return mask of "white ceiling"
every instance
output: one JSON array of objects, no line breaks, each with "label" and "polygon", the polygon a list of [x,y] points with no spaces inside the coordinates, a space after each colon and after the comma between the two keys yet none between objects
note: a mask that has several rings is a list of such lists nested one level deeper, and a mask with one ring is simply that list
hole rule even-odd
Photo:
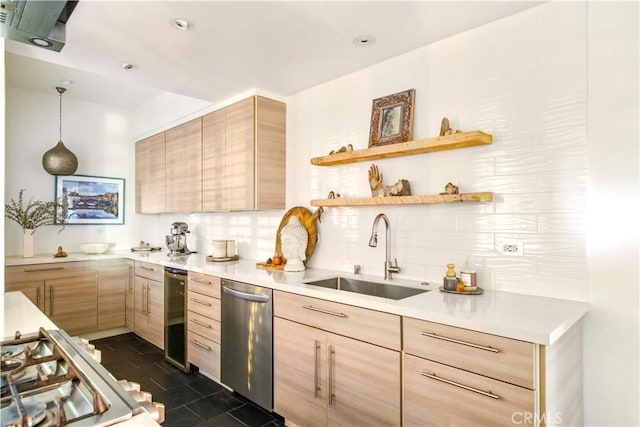
[{"label": "white ceiling", "polygon": [[[281,95],[288,95],[347,74],[452,35],[537,5],[539,1],[422,1],[418,2],[396,1],[331,1],[327,2],[293,1],[277,2],[219,1],[108,1],[80,0],[67,25],[66,45],[60,53],[6,40],[6,85],[55,94],[62,78],[74,81],[65,96],[128,109],[145,102],[164,90],[214,102],[219,102],[250,89],[257,89]],[[367,47],[354,45],[352,39],[362,35],[373,36],[377,42]],[[185,18],[193,24],[188,32],[173,27],[175,18]],[[138,67],[131,71],[123,71],[121,62],[135,63]]]}]

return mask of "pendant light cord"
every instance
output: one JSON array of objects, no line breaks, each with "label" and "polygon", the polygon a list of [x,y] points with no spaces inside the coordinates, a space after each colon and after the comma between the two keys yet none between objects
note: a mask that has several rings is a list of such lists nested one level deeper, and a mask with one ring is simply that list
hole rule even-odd
[{"label": "pendant light cord", "polygon": [[66,88],[62,87],[55,87],[58,92],[60,97],[59,102],[59,141],[62,141],[61,135],[62,133],[62,95],[66,90]]}]

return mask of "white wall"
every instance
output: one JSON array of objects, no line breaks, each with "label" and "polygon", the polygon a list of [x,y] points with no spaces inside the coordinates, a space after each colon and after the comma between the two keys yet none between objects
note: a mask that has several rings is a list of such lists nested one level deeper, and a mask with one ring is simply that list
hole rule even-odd
[{"label": "white wall", "polygon": [[[125,225],[69,225],[59,234],[59,227],[48,226],[39,228],[35,234],[35,252],[43,254],[55,252],[60,244],[68,252],[79,250],[77,244],[89,241],[99,241],[116,242],[120,248],[130,247],[136,240],[134,210],[134,150],[128,135],[127,115],[125,111],[73,99],[69,95],[74,89],[70,87],[63,99],[63,113],[62,136],[65,146],[76,154],[79,164],[76,174],[125,178]],[[59,134],[59,96],[53,87],[51,95],[8,87],[6,91],[6,143],[5,182],[6,200],[17,199],[19,190],[25,188],[25,202],[29,199],[48,201],[54,199],[55,178],[44,171],[41,161],[43,154],[57,143]],[[7,255],[22,255],[22,230],[15,222],[5,219],[5,250]]]},{"label": "white wall", "polygon": [[[6,103],[2,102],[0,105],[0,170],[4,171],[1,165],[4,165],[5,155],[5,107]],[[0,280],[0,307],[4,307],[4,276]],[[0,176],[0,200],[4,200],[4,172]],[[1,81],[5,81],[5,65],[3,60],[0,64],[0,77]],[[5,43],[5,39],[0,37],[0,50],[4,58]],[[0,237],[5,241],[5,233],[4,226],[0,224]],[[5,100],[5,88],[3,84],[0,90],[0,99]],[[0,321],[0,330],[4,330],[4,316],[1,316]],[[0,256],[5,257],[5,249],[4,246],[0,248]]]},{"label": "white wall", "polygon": [[623,2],[617,3],[596,2],[588,4],[589,46],[589,104],[589,147],[587,152],[589,177],[587,236],[589,273],[589,298],[590,308],[585,320],[584,348],[585,390],[585,420],[588,425],[640,425],[639,360],[639,293],[640,163],[639,95],[640,37],[638,22],[640,10],[638,2]]}]

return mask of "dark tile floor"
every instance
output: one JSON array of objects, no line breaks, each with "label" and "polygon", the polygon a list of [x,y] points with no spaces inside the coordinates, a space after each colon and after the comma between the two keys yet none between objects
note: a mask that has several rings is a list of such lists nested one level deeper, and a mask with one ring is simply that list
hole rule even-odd
[{"label": "dark tile floor", "polygon": [[283,419],[277,415],[268,412],[197,372],[186,374],[165,361],[163,351],[132,333],[91,341],[102,354],[102,364],[117,378],[140,383],[141,389],[151,393],[154,401],[163,403],[165,407],[165,421],[162,426],[208,426],[235,427],[284,426]]}]

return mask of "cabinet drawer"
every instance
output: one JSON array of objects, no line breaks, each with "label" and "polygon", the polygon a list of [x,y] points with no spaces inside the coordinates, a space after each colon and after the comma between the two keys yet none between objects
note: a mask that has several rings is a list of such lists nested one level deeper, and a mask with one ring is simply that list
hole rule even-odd
[{"label": "cabinet drawer", "polygon": [[275,291],[274,304],[274,315],[328,331],[396,350],[400,350],[401,331],[400,326],[400,317],[395,315],[333,302],[283,292]]},{"label": "cabinet drawer", "polygon": [[188,316],[188,330],[220,344],[220,322],[192,311],[188,311],[187,318]]},{"label": "cabinet drawer", "polygon": [[61,278],[92,274],[96,274],[96,261],[77,261],[75,262],[64,262],[54,263],[36,264],[5,267],[5,279],[6,283],[17,283],[27,281],[56,279]]},{"label": "cabinet drawer", "polygon": [[521,424],[528,424],[524,421],[533,419],[535,392],[527,389],[410,355],[404,354],[404,363],[403,425],[407,427],[425,426],[425,420],[429,420],[429,426],[447,426],[462,425],[485,426],[503,426]]},{"label": "cabinet drawer", "polygon": [[217,277],[195,272],[188,272],[188,290],[220,299],[221,295],[220,287],[221,279]]},{"label": "cabinet drawer", "polygon": [[164,271],[161,265],[139,261],[135,261],[135,275],[159,282],[164,283]]},{"label": "cabinet drawer", "polygon": [[194,333],[188,332],[187,358],[190,363],[197,366],[200,370],[212,375],[218,381],[220,377],[220,344],[214,342]]},{"label": "cabinet drawer", "polygon": [[535,363],[534,364],[536,346],[530,343],[431,322],[404,317],[403,322],[403,339],[405,352],[411,354],[521,386],[534,389]]},{"label": "cabinet drawer", "polygon": [[194,312],[215,320],[221,320],[220,309],[221,304],[219,299],[214,298],[190,291],[186,292],[188,297],[187,304],[187,309]]}]

